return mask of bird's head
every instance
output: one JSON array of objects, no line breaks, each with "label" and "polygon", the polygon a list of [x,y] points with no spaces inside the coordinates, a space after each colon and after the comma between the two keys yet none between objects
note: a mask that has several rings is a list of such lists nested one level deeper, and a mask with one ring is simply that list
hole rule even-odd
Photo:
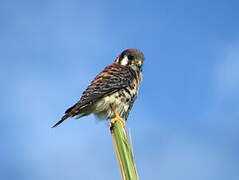
[{"label": "bird's head", "polygon": [[122,64],[120,65],[128,66],[135,70],[136,71],[142,71],[142,68],[145,58],[142,52],[136,49],[126,49],[128,50],[124,50],[118,57],[117,56],[116,63]]}]

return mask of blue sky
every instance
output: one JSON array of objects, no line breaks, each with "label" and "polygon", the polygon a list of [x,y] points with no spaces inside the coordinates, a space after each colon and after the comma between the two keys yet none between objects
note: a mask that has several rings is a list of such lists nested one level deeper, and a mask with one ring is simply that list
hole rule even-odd
[{"label": "blue sky", "polygon": [[1,104],[0,139],[1,143],[0,158],[0,179],[16,180],[87,179],[121,179],[107,122],[96,122],[93,115],[77,120],[67,120],[59,128],[51,129],[52,125],[60,119],[66,109],[78,101],[82,93],[93,78],[107,65],[113,62],[123,49],[137,48],[143,51],[146,57],[143,80],[139,95],[130,114],[127,125],[132,131],[135,158],[140,179],[191,180],[235,180],[239,178],[238,154],[239,148],[239,38],[239,2],[232,0],[168,1],[164,0],[154,1],[64,1],[0,0],[0,92]]}]

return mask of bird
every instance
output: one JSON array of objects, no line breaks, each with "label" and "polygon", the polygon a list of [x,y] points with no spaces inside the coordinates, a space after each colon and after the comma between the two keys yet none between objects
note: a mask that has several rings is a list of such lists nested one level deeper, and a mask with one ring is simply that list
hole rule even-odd
[{"label": "bird", "polygon": [[136,49],[126,49],[118,56],[114,62],[108,66],[100,73],[96,76],[87,88],[83,93],[79,101],[71,107],[65,111],[65,114],[52,128],[56,127],[68,118],[70,117],[74,117],[77,119],[88,115],[93,114],[100,120],[104,119],[109,121],[111,118],[111,123],[116,123],[114,122],[120,121],[125,129],[125,121],[128,119],[129,113],[138,95],[139,86],[142,80],[142,69],[145,59],[144,55],[140,50]]}]

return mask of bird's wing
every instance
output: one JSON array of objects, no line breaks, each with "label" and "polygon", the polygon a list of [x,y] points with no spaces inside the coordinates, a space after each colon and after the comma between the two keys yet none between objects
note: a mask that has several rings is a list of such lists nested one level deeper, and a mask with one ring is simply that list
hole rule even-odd
[{"label": "bird's wing", "polygon": [[136,76],[135,72],[130,68],[116,63],[113,63],[105,68],[90,84],[87,89],[83,92],[81,99],[75,105],[70,108],[66,110],[65,114],[60,121],[53,126],[54,127],[55,127],[61,123],[66,119],[69,117],[72,117],[78,114],[82,110],[90,106],[101,98],[105,96],[109,95],[119,90],[128,86]]}]

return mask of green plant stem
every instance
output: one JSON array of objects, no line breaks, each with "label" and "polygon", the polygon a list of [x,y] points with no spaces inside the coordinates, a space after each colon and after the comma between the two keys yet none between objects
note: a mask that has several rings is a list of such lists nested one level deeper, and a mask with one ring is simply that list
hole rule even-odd
[{"label": "green plant stem", "polygon": [[112,122],[110,128],[114,144],[116,154],[122,177],[123,180],[138,180],[138,177],[136,167],[134,161],[134,157],[130,147],[129,141],[125,130],[122,125],[120,121],[118,121],[112,125]]}]

